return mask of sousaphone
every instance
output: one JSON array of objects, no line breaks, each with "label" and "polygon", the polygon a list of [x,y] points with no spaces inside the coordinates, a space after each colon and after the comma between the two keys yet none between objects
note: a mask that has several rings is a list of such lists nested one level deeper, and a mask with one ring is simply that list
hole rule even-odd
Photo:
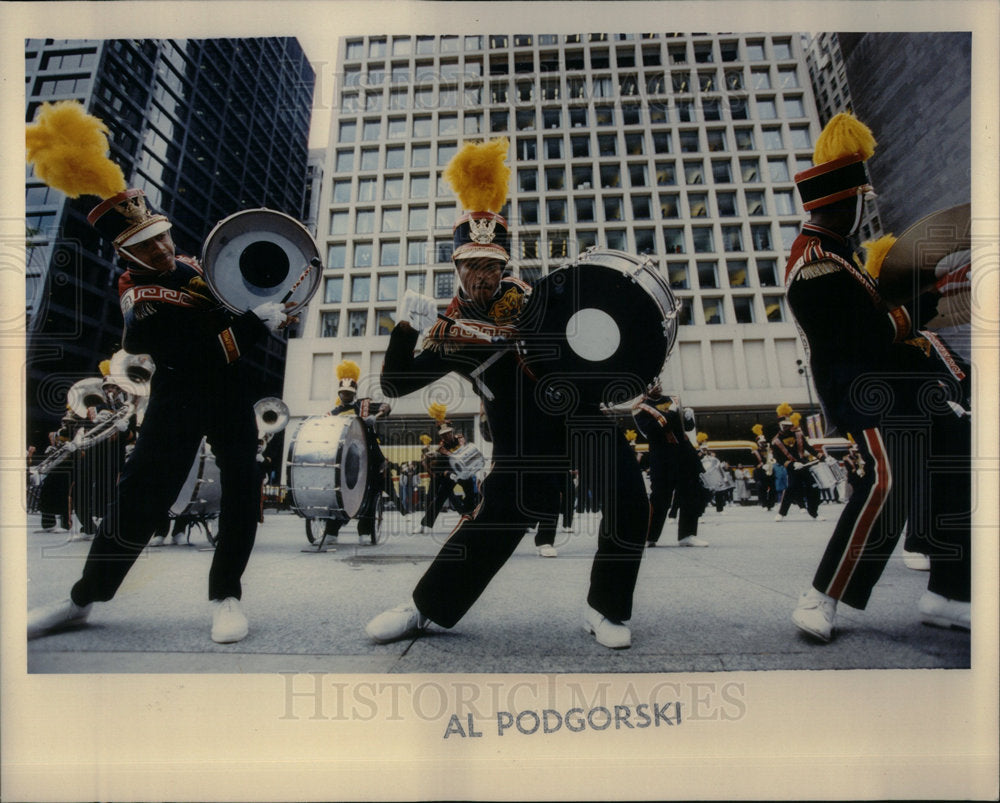
[{"label": "sousaphone", "polygon": [[241,313],[267,302],[292,303],[287,311],[290,316],[305,306],[318,289],[321,279],[322,267],[316,243],[308,230],[299,222],[286,214],[265,208],[240,211],[219,222],[209,234],[202,249],[201,260],[206,282],[219,300],[232,311]]}]

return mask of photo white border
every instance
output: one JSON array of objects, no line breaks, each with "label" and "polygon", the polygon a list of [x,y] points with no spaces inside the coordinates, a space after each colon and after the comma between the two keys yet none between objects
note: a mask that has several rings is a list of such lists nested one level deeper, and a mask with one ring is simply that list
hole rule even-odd
[{"label": "photo white border", "polygon": [[[26,675],[23,506],[16,478],[24,477],[23,341],[12,324],[23,316],[23,268],[0,264],[0,350],[4,380],[0,437],[2,602],[0,796],[9,800],[680,799],[943,798],[997,799],[997,538],[978,539],[974,575],[976,626],[972,644],[972,670],[714,673],[706,675],[575,675],[554,679],[539,675],[395,676],[297,676],[324,689],[320,710],[305,697],[290,697],[287,676]],[[976,211],[974,237],[997,241],[998,5],[994,2],[681,2],[259,2],[7,3],[0,5],[4,152],[0,238],[22,238],[23,38],[79,38],[309,35],[327,25],[332,36],[382,32],[480,31],[488,33],[674,30],[682,31],[971,30],[974,39],[972,208]],[[470,689],[497,689],[503,704],[536,696],[539,710],[573,700],[573,683],[593,700],[602,692],[609,703],[659,699],[664,682],[678,684],[678,696],[696,700],[698,684],[742,684],[742,706],[721,705],[717,717],[639,731],[563,731],[549,735],[443,739],[447,718],[432,717],[412,701],[398,708],[357,706],[344,719],[337,694],[355,695],[381,679],[419,689],[439,689],[456,707]],[[998,332],[979,332],[976,338],[977,515],[995,528],[997,521]],[[978,299],[998,299],[997,250],[975,267]],[[316,113],[329,115],[336,50],[331,49]]]}]

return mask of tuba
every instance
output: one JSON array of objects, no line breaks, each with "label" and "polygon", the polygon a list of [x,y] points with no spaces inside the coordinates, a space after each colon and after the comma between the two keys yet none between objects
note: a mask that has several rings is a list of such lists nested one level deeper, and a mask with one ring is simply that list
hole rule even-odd
[{"label": "tuba", "polygon": [[241,313],[267,302],[292,303],[286,311],[289,316],[304,307],[319,288],[322,270],[318,249],[312,235],[301,223],[287,215],[273,210],[262,208],[241,211],[220,221],[209,234],[202,248],[201,262],[206,282],[216,297],[230,310]]},{"label": "tuba", "polygon": [[92,377],[78,381],[72,385],[67,393],[67,407],[76,416],[81,419],[88,419],[88,409],[106,404],[106,398],[103,388],[103,379],[99,377]]},{"label": "tuba", "polygon": [[255,403],[254,408],[259,438],[265,446],[272,437],[286,427],[289,421],[289,408],[281,399],[274,397],[265,397]]}]

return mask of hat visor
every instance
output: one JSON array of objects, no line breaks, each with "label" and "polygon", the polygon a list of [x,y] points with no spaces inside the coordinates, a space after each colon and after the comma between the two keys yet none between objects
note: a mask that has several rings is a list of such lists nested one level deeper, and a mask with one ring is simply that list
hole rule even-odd
[{"label": "hat visor", "polygon": [[488,258],[504,262],[510,261],[510,257],[507,251],[499,245],[478,244],[470,243],[462,245],[455,249],[452,256],[453,261],[478,258]]},{"label": "hat visor", "polygon": [[169,230],[172,225],[168,219],[162,218],[153,222],[139,231],[133,234],[124,241],[119,244],[119,247],[127,247],[132,246],[150,239]]}]

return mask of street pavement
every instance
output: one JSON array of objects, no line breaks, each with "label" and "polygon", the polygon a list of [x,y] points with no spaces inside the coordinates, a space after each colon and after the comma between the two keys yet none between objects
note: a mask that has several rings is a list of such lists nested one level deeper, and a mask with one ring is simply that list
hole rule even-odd
[{"label": "street pavement", "polygon": [[[417,517],[387,511],[378,545],[359,544],[354,522],[343,527],[338,543],[319,552],[306,539],[304,520],[289,512],[267,511],[244,580],[243,606],[251,623],[249,637],[234,645],[218,645],[209,640],[211,610],[206,591],[211,548],[200,529],[192,531],[189,545],[146,548],[113,601],[95,604],[88,625],[28,642],[27,668],[30,673],[642,673],[825,669],[969,668],[970,634],[921,625],[916,607],[928,575],[905,568],[898,548],[864,612],[840,606],[834,641],[823,645],[800,633],[789,619],[799,595],[807,587],[842,506],[824,503],[819,522],[794,509],[782,523],[760,507],[729,506],[723,515],[709,509],[699,530],[709,548],[674,548],[676,524],[669,520],[659,547],[646,550],[635,592],[631,650],[609,651],[582,629],[582,614],[598,525],[598,514],[578,514],[573,532],[557,531],[558,558],[537,557],[531,532],[466,617],[452,631],[433,626],[421,636],[386,645],[374,645],[363,632],[365,623],[381,611],[404,601],[457,520],[456,513],[443,513],[432,534],[410,534]],[[40,519],[32,514],[27,523],[28,606],[66,598],[90,545],[63,534],[37,532]]]}]

